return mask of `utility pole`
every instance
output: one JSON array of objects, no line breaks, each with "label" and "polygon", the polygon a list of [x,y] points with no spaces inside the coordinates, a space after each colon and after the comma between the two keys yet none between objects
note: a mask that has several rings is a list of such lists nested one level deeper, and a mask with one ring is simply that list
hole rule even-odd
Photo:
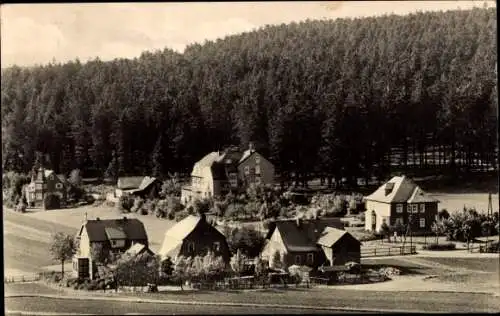
[{"label": "utility pole", "polygon": [[[487,220],[492,222],[493,217],[492,202],[492,198],[491,193],[489,193],[488,198],[488,205],[487,216]],[[486,245],[488,245],[489,241],[489,233],[488,231],[486,238]],[[499,237],[500,239],[500,236]]]},{"label": "utility pole", "polygon": [[409,219],[408,228],[409,226],[410,238],[410,254],[412,254],[413,253],[412,248],[412,228],[411,226],[413,222],[413,214],[410,214]]}]

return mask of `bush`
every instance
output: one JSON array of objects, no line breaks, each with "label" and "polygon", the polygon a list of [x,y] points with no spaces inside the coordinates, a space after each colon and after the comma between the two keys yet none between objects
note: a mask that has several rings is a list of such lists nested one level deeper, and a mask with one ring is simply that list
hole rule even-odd
[{"label": "bush", "polygon": [[358,240],[362,242],[364,241],[368,241],[380,239],[380,236],[377,234],[373,232],[365,232],[362,236],[358,237]]},{"label": "bush", "polygon": [[18,203],[16,207],[16,211],[21,213],[25,213],[26,211],[27,206],[26,203],[25,204],[22,200],[22,198],[19,203]]},{"label": "bush", "polygon": [[174,219],[175,217],[175,221],[178,222],[182,220],[188,216],[189,215],[186,211],[183,211],[176,213]]},{"label": "bush", "polygon": [[134,204],[134,199],[128,194],[122,194],[124,195],[120,196],[118,203],[118,208],[123,211],[127,212],[131,212],[130,211]]},{"label": "bush", "polygon": [[428,244],[423,246],[423,249],[426,250],[437,251],[450,250],[454,250],[456,249],[456,245],[455,243],[451,243],[441,244],[431,243],[433,244]]},{"label": "bush", "polygon": [[85,195],[84,199],[87,204],[93,204],[96,200],[92,195],[88,194],[89,195]]},{"label": "bush", "polygon": [[44,199],[44,208],[47,210],[56,209],[60,209],[60,197],[54,194],[48,194]]},{"label": "bush", "polygon": [[135,197],[134,199],[134,203],[131,209],[131,212],[137,213],[135,212],[140,212],[141,209],[143,204],[144,204],[144,200],[140,197]]},{"label": "bush", "polygon": [[500,251],[500,243],[498,242],[493,242],[486,245],[480,246],[480,252],[483,253],[499,253]]}]

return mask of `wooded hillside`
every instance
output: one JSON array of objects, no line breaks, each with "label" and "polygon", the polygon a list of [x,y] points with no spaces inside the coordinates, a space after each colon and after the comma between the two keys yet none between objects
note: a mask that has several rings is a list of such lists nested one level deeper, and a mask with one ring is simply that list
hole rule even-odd
[{"label": "wooded hillside", "polygon": [[76,167],[95,174],[122,175],[149,172],[160,175],[168,171],[189,172],[194,162],[208,152],[233,144],[246,147],[250,140],[276,164],[277,170],[285,176],[292,173],[302,176],[315,172],[336,177],[383,176],[392,168],[429,167],[451,170],[496,164],[497,107],[496,64],[496,9],[474,9],[470,10],[328,21],[312,21],[265,27],[259,30],[187,47],[183,55],[170,50],[144,53],[134,60],[121,59],[105,62],[96,59],[85,64],[79,61],[28,68],[13,67],[2,70],[2,161],[4,169],[27,171],[32,167],[36,150],[50,155],[49,166],[62,173]]}]

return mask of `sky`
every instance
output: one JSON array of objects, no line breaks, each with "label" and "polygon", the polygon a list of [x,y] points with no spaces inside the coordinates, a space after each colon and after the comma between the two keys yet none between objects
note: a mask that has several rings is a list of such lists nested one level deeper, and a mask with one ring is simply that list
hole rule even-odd
[{"label": "sky", "polygon": [[78,58],[83,62],[98,57],[102,60],[111,60],[115,58],[136,58],[144,51],[162,50],[167,47],[182,52],[185,47],[191,43],[222,38],[228,35],[246,32],[270,24],[278,24],[309,19],[332,19],[346,17],[358,17],[388,14],[406,14],[418,11],[433,11],[463,9],[482,7],[484,3],[491,7],[497,6],[495,1],[467,1],[329,1],[307,2],[258,2],[138,3],[109,3],[23,4],[3,4],[0,8],[1,38],[1,68],[13,65],[26,66],[38,64],[46,64],[52,61],[64,62]]}]

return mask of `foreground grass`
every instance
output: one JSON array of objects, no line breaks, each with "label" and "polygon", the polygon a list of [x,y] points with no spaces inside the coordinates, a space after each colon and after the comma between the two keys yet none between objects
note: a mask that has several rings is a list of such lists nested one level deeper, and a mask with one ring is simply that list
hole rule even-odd
[{"label": "foreground grass", "polygon": [[9,311],[16,311],[45,312],[52,313],[56,312],[63,313],[81,313],[93,315],[124,315],[136,313],[144,315],[182,315],[197,314],[201,315],[250,314],[267,314],[271,315],[288,314],[327,314],[336,312],[326,310],[294,309],[271,307],[254,307],[250,308],[246,306],[224,306],[210,305],[212,306],[197,305],[145,303],[114,301],[106,301],[104,304],[102,301],[40,298],[7,298],[5,301],[7,315],[15,315],[15,313],[9,313]]}]

